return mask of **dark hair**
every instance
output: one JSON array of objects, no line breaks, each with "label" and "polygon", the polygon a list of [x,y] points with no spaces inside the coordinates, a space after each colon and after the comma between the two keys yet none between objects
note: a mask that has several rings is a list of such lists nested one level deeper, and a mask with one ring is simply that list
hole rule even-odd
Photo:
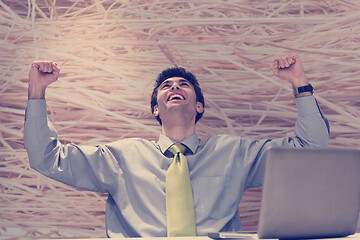
[{"label": "dark hair", "polygon": [[[179,67],[173,67],[166,69],[159,74],[154,85],[154,87],[151,98],[151,111],[153,114],[154,110],[154,106],[158,104],[157,102],[157,98],[158,88],[166,79],[174,77],[181,77],[189,81],[193,86],[195,90],[196,96],[196,101],[202,103],[204,108],[205,107],[204,98],[199,84],[196,78],[192,73],[188,72],[183,68]],[[195,123],[199,120],[200,120],[203,114],[203,112],[199,113],[197,113],[195,121]],[[159,116],[156,116],[156,118],[160,124],[161,126],[162,124],[161,120]]]}]

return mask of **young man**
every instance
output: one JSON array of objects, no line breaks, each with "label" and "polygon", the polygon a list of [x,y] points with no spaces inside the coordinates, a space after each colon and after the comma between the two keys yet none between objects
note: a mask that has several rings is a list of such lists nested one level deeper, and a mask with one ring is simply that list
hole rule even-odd
[{"label": "young man", "polygon": [[[171,68],[164,71],[159,75],[152,95],[151,106],[152,112],[161,124],[162,130],[158,141],[150,141],[138,138],[124,139],[102,146],[78,146],[73,144],[63,145],[59,142],[57,134],[47,118],[45,90],[48,85],[57,80],[60,70],[54,62],[34,62],[30,71],[29,84],[29,98],[25,120],[24,141],[29,157],[31,167],[43,174],[66,184],[87,190],[108,193],[108,199],[106,205],[106,228],[109,237],[123,236],[128,237],[151,237],[189,235],[205,235],[209,232],[220,231],[241,230],[241,226],[238,208],[243,192],[248,188],[261,186],[263,181],[264,167],[264,154],[268,146],[305,147],[326,147],[328,142],[328,122],[322,115],[312,94],[312,88],[309,84],[304,73],[301,61],[296,54],[289,54],[275,59],[272,67],[276,76],[288,80],[296,91],[296,102],[298,110],[298,117],[295,127],[296,138],[289,138],[258,140],[245,139],[237,136],[223,135],[214,136],[205,141],[200,140],[195,133],[195,125],[204,112],[204,99],[195,76],[181,68]],[[191,233],[182,233],[182,229],[173,235],[169,233],[169,211],[167,211],[167,172],[176,156],[186,162],[190,180],[191,204],[194,228]],[[182,143],[184,147],[181,153],[172,151],[173,143]],[[187,221],[180,218],[179,225]]]}]

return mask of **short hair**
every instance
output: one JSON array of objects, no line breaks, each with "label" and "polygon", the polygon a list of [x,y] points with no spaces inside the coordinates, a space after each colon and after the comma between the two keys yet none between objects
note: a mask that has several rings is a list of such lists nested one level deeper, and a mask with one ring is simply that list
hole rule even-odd
[{"label": "short hair", "polygon": [[[204,108],[205,107],[204,98],[199,84],[195,76],[191,73],[186,71],[184,68],[180,67],[172,67],[164,70],[159,74],[154,85],[154,87],[151,98],[151,111],[153,114],[155,105],[157,105],[157,95],[159,86],[167,79],[169,78],[176,77],[181,77],[189,81],[193,86],[195,90],[196,96],[196,101],[202,103]],[[195,120],[195,124],[199,120],[200,120],[203,114],[203,112],[199,113],[197,113]],[[160,124],[162,126],[162,122],[159,116],[156,116],[156,118]]]}]

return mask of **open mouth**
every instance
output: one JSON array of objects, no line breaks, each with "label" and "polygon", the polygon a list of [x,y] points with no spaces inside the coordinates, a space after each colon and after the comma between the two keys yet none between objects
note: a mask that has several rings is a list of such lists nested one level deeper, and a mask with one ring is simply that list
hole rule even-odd
[{"label": "open mouth", "polygon": [[185,100],[185,97],[183,95],[177,94],[173,94],[169,96],[167,100],[167,101],[180,100]]}]

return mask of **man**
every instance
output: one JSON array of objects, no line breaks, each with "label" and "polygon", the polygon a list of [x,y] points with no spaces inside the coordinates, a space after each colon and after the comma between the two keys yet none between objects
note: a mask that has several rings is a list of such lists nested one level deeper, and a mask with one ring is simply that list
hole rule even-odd
[{"label": "man", "polygon": [[[108,236],[145,237],[174,236],[169,233],[169,217],[167,193],[168,189],[167,181],[169,168],[176,159],[185,159],[190,176],[191,206],[195,226],[191,233],[183,235],[205,235],[209,232],[220,231],[242,230],[237,207],[246,188],[261,186],[263,181],[264,167],[264,154],[268,146],[311,147],[326,147],[328,142],[328,122],[322,115],[312,94],[312,87],[308,84],[300,58],[292,53],[275,59],[272,67],[276,76],[288,80],[296,91],[296,102],[298,110],[298,117],[295,127],[296,138],[289,138],[258,140],[245,139],[237,136],[223,135],[214,136],[205,141],[200,140],[195,133],[195,125],[204,112],[204,99],[195,76],[181,68],[170,68],[160,74],[155,85],[151,102],[152,113],[160,122],[162,130],[158,142],[136,138],[124,139],[103,146],[89,147],[91,146],[62,145],[58,140],[56,131],[48,120],[46,113],[45,90],[48,85],[57,80],[60,70],[54,62],[33,62],[29,77],[29,99],[25,119],[24,141],[29,157],[31,167],[43,174],[66,184],[87,190],[108,193],[108,199],[106,205],[106,226]],[[183,152],[172,152],[173,143],[183,143]],[[181,229],[176,235],[182,235]],[[180,219],[180,224],[187,221]]]}]

